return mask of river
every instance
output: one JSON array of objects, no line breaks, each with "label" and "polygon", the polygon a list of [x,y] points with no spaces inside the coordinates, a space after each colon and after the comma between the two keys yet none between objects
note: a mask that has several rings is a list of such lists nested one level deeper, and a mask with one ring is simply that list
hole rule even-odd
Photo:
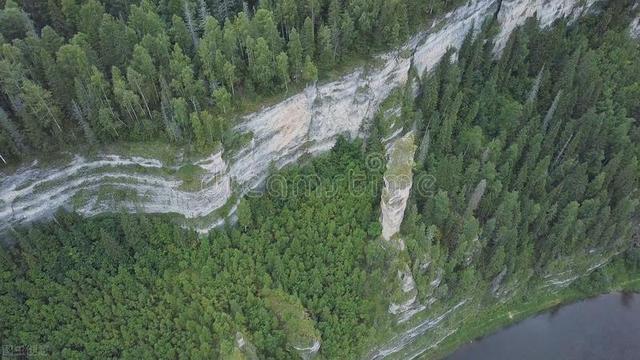
[{"label": "river", "polygon": [[493,360],[510,359],[527,360],[531,359],[596,360],[640,359],[640,294],[616,293],[601,296],[560,307],[548,312],[532,317],[512,326],[501,330],[496,333],[464,345],[446,359],[452,360]]}]

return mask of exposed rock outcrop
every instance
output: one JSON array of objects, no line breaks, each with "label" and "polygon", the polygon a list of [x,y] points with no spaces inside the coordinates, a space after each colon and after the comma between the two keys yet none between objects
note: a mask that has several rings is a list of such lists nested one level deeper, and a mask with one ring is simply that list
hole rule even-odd
[{"label": "exposed rock outcrop", "polygon": [[629,29],[631,37],[635,38],[636,39],[640,39],[640,17],[636,17],[632,22]]},{"label": "exposed rock outcrop", "polygon": [[407,331],[397,335],[386,344],[380,348],[371,353],[367,358],[374,360],[383,359],[391,355],[400,351],[430,330],[437,326],[452,313],[465,304],[469,300],[463,300],[437,317],[428,319],[423,321],[418,324],[411,327]]},{"label": "exposed rock outcrop", "polygon": [[[382,234],[383,238],[388,241],[399,231],[403,218],[412,185],[412,170],[414,163],[414,155],[416,148],[414,141],[414,133],[410,132],[389,145],[387,152],[388,159],[387,166],[384,176],[384,187],[382,191],[381,202],[381,212]],[[404,249],[404,245],[401,240],[398,240],[400,250]]]},{"label": "exposed rock outcrop", "polygon": [[506,267],[492,280],[491,285],[491,290],[490,290],[494,297],[499,297],[500,295],[500,289],[504,279],[507,273],[507,271]]},{"label": "exposed rock outcrop", "polygon": [[256,350],[254,345],[250,342],[245,337],[241,332],[237,332],[235,338],[235,346],[231,354],[223,354],[222,358],[233,360],[258,360],[258,356],[256,354]]},{"label": "exposed rock outcrop", "polygon": [[574,254],[571,258],[571,262],[566,259],[558,259],[556,268],[552,264],[543,277],[542,287],[554,290],[562,289],[567,287],[577,280],[592,273],[592,272],[609,263],[612,258],[620,253],[619,252],[602,249],[591,249],[582,254]]},{"label": "exposed rock outcrop", "polygon": [[[314,155],[330,149],[338,135],[359,136],[364,121],[372,117],[380,104],[393,90],[407,81],[409,68],[413,62],[419,73],[435,65],[449,47],[458,47],[469,29],[495,11],[498,2],[494,0],[474,1],[443,17],[432,30],[416,35],[404,47],[404,51],[380,55],[378,61],[384,63],[381,67],[368,72],[360,68],[336,81],[327,84],[310,86],[302,92],[280,103],[245,117],[236,130],[253,134],[253,140],[233,158],[223,160],[220,152],[192,164],[202,169],[202,190],[183,190],[183,180],[169,174],[166,170],[183,164],[169,165],[154,159],[120,157],[113,155],[101,155],[91,159],[76,156],[70,164],[57,167],[45,167],[36,163],[22,168],[10,175],[5,173],[0,183],[0,231],[21,223],[49,216],[60,206],[72,208],[85,215],[117,210],[180,214],[188,220],[188,225],[204,232],[221,223],[219,219],[227,214],[213,214],[229,201],[234,193],[239,195],[259,185],[266,176],[270,163],[281,167],[294,161],[304,154]],[[138,196],[106,201],[99,196],[100,188],[112,187]],[[398,57],[398,53],[414,54],[408,57]],[[157,170],[150,173],[149,168]]]},{"label": "exposed rock outcrop", "polygon": [[[417,147],[414,143],[414,134],[412,131],[392,141],[387,145],[387,164],[383,179],[384,183],[381,198],[381,213],[382,235],[383,239],[397,250],[401,252],[405,251],[405,245],[403,240],[396,236],[400,229],[409,196],[411,192],[415,151]],[[403,260],[398,259],[397,279],[400,286],[393,296],[388,312],[393,315],[399,315],[398,322],[402,323],[426,308],[417,301],[418,291],[410,268]]]},{"label": "exposed rock outcrop", "polygon": [[[512,31],[530,16],[537,15],[541,26],[549,26],[555,19],[566,16],[576,17],[583,13],[594,1],[590,0],[578,6],[576,1],[566,0],[556,2],[519,0],[521,1],[502,1],[499,6],[497,18],[502,26],[501,33],[497,36],[495,51],[501,51]],[[383,210],[382,222],[383,226],[383,237],[387,240],[391,240],[398,230],[404,213],[408,192],[404,198],[403,186],[391,186],[385,177],[385,184],[381,206]],[[405,348],[432,327],[437,327],[439,321],[416,334],[416,327],[410,328],[393,339],[388,346],[377,351],[369,358],[376,359],[382,359]],[[414,290],[416,297],[411,296],[403,303],[392,302],[389,308],[389,312],[399,316],[399,323],[404,322],[427,307],[417,302],[417,290],[414,285],[406,295],[413,295]],[[488,183],[483,179],[476,187],[470,198],[467,208],[468,213],[476,210],[483,196]],[[507,296],[513,289],[502,284],[507,271],[503,271],[493,281],[491,290],[495,297]],[[422,141],[419,154],[420,161],[423,161],[428,150],[429,134],[427,133]],[[541,70],[529,96],[531,103],[537,94],[539,84],[544,74]],[[443,274],[440,270],[429,286],[432,292],[440,286]],[[399,277],[402,284],[409,283],[406,279],[410,279],[414,284],[412,275],[399,272]],[[473,249],[477,248],[477,237],[473,242],[473,246],[469,253],[465,254],[467,265],[473,255]],[[545,121],[545,127],[551,119],[557,104],[550,109]],[[560,287],[571,282],[576,278],[561,281]],[[450,309],[446,314],[453,312],[467,300]],[[403,161],[413,161],[413,151],[410,157],[405,155]],[[395,198],[388,195],[392,193],[388,189],[395,190]],[[453,333],[456,329],[451,329],[443,339]],[[395,240],[403,245],[401,238]],[[587,272],[602,265],[598,264]],[[558,103],[559,93],[554,103]],[[416,354],[424,353],[424,348]],[[404,250],[404,246],[400,246],[400,251]],[[388,163],[393,163],[391,157]],[[420,61],[413,60],[419,65]],[[556,282],[552,286],[559,286]],[[434,301],[435,297],[428,300]]]},{"label": "exposed rock outcrop", "polygon": [[298,298],[289,295],[280,290],[263,290],[263,297],[267,306],[274,312],[280,323],[286,335],[288,345],[304,360],[309,360],[315,357],[320,349],[321,343],[320,332],[315,328],[315,324]]},{"label": "exposed rock outcrop", "polygon": [[389,307],[389,313],[395,315],[401,314],[413,309],[416,304],[416,300],[418,294],[414,280],[411,272],[406,263],[403,269],[397,271],[397,275],[400,286],[400,294],[402,297],[402,301],[392,302]]},{"label": "exposed rock outcrop", "polygon": [[565,17],[575,19],[580,16],[594,4],[595,0],[524,0],[502,0],[497,19],[501,27],[501,32],[495,37],[495,51],[498,52],[503,49],[507,42],[510,35],[515,28],[525,23],[526,19],[536,15],[542,28],[552,25],[555,20]]},{"label": "exposed rock outcrop", "polygon": [[[419,74],[432,68],[451,47],[459,47],[468,31],[488,17],[495,15],[502,28],[496,40],[496,51],[500,51],[516,26],[523,24],[527,17],[537,15],[542,26],[550,25],[558,17],[580,15],[595,0],[473,0],[468,4],[446,15],[429,30],[410,39],[400,53],[411,53],[409,57],[398,57],[396,52],[381,55],[377,59],[384,65],[370,71],[359,68],[335,81],[325,84],[315,84],[282,102],[245,116],[236,128],[239,133],[252,133],[252,141],[231,158],[224,158],[221,151],[197,161],[169,163],[142,157],[104,154],[89,158],[74,156],[71,162],[61,166],[42,166],[36,162],[11,173],[0,173],[0,232],[15,225],[49,216],[60,206],[74,208],[82,214],[90,215],[117,210],[180,214],[190,221],[189,225],[201,231],[206,231],[220,223],[220,219],[233,212],[233,206],[223,213],[215,214],[230,202],[234,194],[240,195],[261,184],[271,164],[281,167],[293,162],[304,154],[315,155],[332,148],[338,135],[345,134],[351,137],[362,136],[362,124],[373,116],[381,102],[396,88],[407,82],[409,69],[413,65]],[[381,359],[398,352],[432,329],[468,301],[464,300],[437,317],[421,321],[415,318],[407,328],[370,355],[374,359]],[[389,240],[398,232],[411,184],[406,184],[393,191],[399,201],[383,201],[383,235]],[[413,292],[417,292],[409,269],[400,280],[402,291],[409,298],[391,311],[400,315],[400,322],[408,319],[425,306],[417,304]],[[305,359],[313,357],[321,347],[319,335],[314,334],[303,341],[291,341],[293,348]],[[178,169],[187,163],[201,169],[200,187],[185,189],[185,180],[176,175]],[[577,278],[576,271],[549,273],[545,283],[555,288],[565,286]],[[102,196],[100,189],[108,187],[136,194],[135,198],[115,199]],[[604,264],[609,258],[599,258],[586,268],[587,273]],[[559,98],[559,93],[544,121],[546,127],[550,123]],[[635,19],[630,30],[631,34],[640,37],[640,19]],[[441,284],[442,272],[429,284],[435,289]],[[245,339],[236,343],[239,349],[243,348]],[[498,291],[503,279],[498,279],[495,286]],[[478,206],[475,201],[468,205],[472,209]]]},{"label": "exposed rock outcrop", "polygon": [[295,346],[294,347],[299,354],[300,356],[303,360],[309,360],[314,358],[317,354],[320,349],[321,344],[319,340],[315,340],[312,344],[312,345],[307,347]]},{"label": "exposed rock outcrop", "polygon": [[[468,31],[488,17],[496,15],[503,28],[498,38],[498,48],[505,42],[514,27],[524,22],[525,18],[536,13],[541,19],[541,25],[548,25],[557,17],[578,15],[592,0],[585,3],[574,0],[551,1],[541,0],[476,0],[444,16],[429,30],[412,37],[401,50],[379,55],[377,61],[383,65],[368,71],[360,67],[336,81],[320,85],[312,85],[302,92],[280,103],[244,117],[235,130],[252,134],[253,141],[231,158],[224,159],[219,151],[200,161],[169,164],[153,159],[105,154],[90,158],[75,156],[71,162],[62,166],[41,166],[37,162],[19,169],[13,173],[2,173],[0,184],[0,232],[18,224],[50,216],[60,206],[72,208],[85,215],[119,210],[155,213],[174,213],[184,216],[189,226],[204,232],[221,223],[221,219],[233,212],[234,207],[223,208],[235,194],[240,195],[259,185],[266,176],[270,163],[280,167],[295,161],[303,154],[315,155],[332,148],[338,135],[360,136],[363,123],[372,117],[381,103],[393,90],[407,81],[409,69],[413,64],[418,74],[433,67],[450,47],[459,47]],[[188,164],[200,168],[202,187],[185,189],[184,179],[175,175],[175,169]],[[99,189],[116,189],[130,195],[117,198]],[[397,54],[411,54],[404,58]]]},{"label": "exposed rock outcrop", "polygon": [[478,184],[475,189],[470,198],[467,207],[467,212],[470,213],[474,212],[477,208],[486,190],[487,184],[486,179],[482,179]]}]

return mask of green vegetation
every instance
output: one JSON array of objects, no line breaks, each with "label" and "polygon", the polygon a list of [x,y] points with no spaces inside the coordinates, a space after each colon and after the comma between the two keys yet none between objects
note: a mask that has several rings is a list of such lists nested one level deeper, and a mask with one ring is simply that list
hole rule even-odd
[{"label": "green vegetation", "polygon": [[[508,325],[525,319],[533,315],[546,311],[583,299],[601,294],[624,291],[635,292],[640,292],[640,275],[637,264],[633,264],[633,260],[628,258],[616,261],[611,265],[599,270],[591,276],[580,280],[576,285],[558,292],[543,291],[525,298],[517,298],[505,303],[497,303],[485,308],[471,310],[473,314],[461,315],[464,320],[450,325],[458,329],[455,333],[448,337],[429,354],[429,358],[442,358],[466,342],[492,333]],[[602,276],[611,277],[609,281],[602,281]]]},{"label": "green vegetation", "polygon": [[153,141],[151,142],[118,142],[107,145],[102,149],[105,153],[126,156],[138,156],[147,158],[160,160],[164,164],[168,166],[176,164],[177,157],[181,154],[181,149],[170,143],[158,141]]},{"label": "green vegetation", "polygon": [[183,181],[181,188],[182,190],[191,191],[196,191],[201,189],[204,185],[202,182],[202,176],[205,172],[201,167],[189,164],[183,166],[178,169],[176,174],[179,179]]},{"label": "green vegetation", "polygon": [[414,137],[412,133],[410,135],[400,139],[395,142],[394,149],[389,158],[387,165],[387,170],[386,175],[392,178],[394,177],[400,180],[408,180],[411,175],[411,173],[413,162],[413,154],[415,153],[416,147],[414,143]]},{"label": "green vegetation", "polygon": [[[482,297],[489,303],[496,299],[534,291],[539,287],[563,281],[592,267],[629,248],[634,234],[638,201],[638,178],[639,131],[636,123],[640,112],[640,92],[634,91],[640,83],[640,46],[629,37],[625,20],[604,22],[601,18],[589,17],[570,27],[563,22],[548,30],[540,30],[535,20],[531,20],[513,33],[500,59],[494,61],[491,42],[485,42],[493,31],[491,24],[486,25],[476,38],[466,37],[456,64],[445,58],[432,73],[424,77],[416,111],[421,160],[417,165],[416,178],[435,177],[435,184],[428,192],[415,185],[402,229],[418,288],[425,301],[433,292],[431,283],[442,270],[445,275],[435,297]],[[619,10],[613,6],[602,10],[606,14]]]},{"label": "green vegetation", "polygon": [[298,299],[279,290],[274,291],[267,289],[262,294],[269,309],[275,313],[279,320],[283,324],[287,337],[287,342],[300,348],[312,347],[314,341],[320,340],[320,335],[313,322],[309,317],[304,308]]},{"label": "green vegetation", "polygon": [[[475,38],[469,34],[453,63],[449,53],[432,73],[423,75],[417,100],[411,99],[411,84],[395,93],[377,117],[367,142],[339,140],[331,153],[271,175],[264,194],[239,201],[236,221],[201,237],[164,216],[110,215],[83,219],[74,214],[58,213],[52,222],[16,230],[7,235],[16,243],[0,250],[0,344],[41,344],[56,359],[113,358],[244,358],[285,359],[299,357],[294,348],[321,339],[320,355],[327,359],[353,359],[369,352],[381,338],[469,298],[468,306],[444,321],[462,329],[443,344],[436,356],[462,342],[524,316],[579,297],[618,288],[639,289],[640,252],[637,241],[640,134],[640,46],[628,37],[627,22],[615,1],[597,16],[543,30],[532,20],[513,33],[501,57],[495,59],[491,39],[495,24],[487,23]],[[408,9],[415,2],[375,1],[319,2],[261,2],[261,8],[234,17],[204,16],[198,22],[191,10],[209,8],[186,2],[158,1],[124,6],[119,0],[105,4],[92,0],[80,4],[65,0],[53,28],[44,26],[37,37],[31,33],[53,15],[30,8],[31,20],[9,0],[0,14],[3,38],[0,62],[3,104],[29,104],[18,110],[10,106],[1,121],[0,148],[20,149],[20,144],[41,150],[53,149],[77,134],[97,141],[169,139],[205,147],[227,142],[230,126],[223,115],[240,100],[313,79],[345,54],[366,52],[368,40],[379,47],[395,45],[418,22],[393,20],[417,15]],[[388,119],[413,129],[418,148],[413,170],[399,156],[397,174],[416,174],[400,235],[407,249],[398,252],[381,241],[380,205],[383,169],[368,165],[368,156],[385,157],[380,139],[390,134]],[[396,272],[407,264],[415,281],[420,303],[432,306],[402,326],[387,312],[390,300],[403,300]],[[175,170],[188,188],[197,187],[201,172],[195,166]],[[335,47],[336,14],[339,26],[354,27],[352,43]],[[109,201],[136,196],[103,186],[99,200]],[[573,287],[558,291],[565,280],[583,275],[609,260],[610,264],[579,279]],[[115,52],[105,29],[128,48]],[[413,143],[401,143],[399,154],[413,153]],[[226,213],[236,202],[236,194],[222,210]]]},{"label": "green vegetation", "polygon": [[[296,358],[290,342],[321,337],[323,354],[329,358],[353,358],[359,351],[359,344],[371,330],[376,311],[377,294],[385,282],[377,262],[385,256],[374,240],[378,233],[368,233],[377,219],[375,207],[379,200],[380,172],[370,172],[363,167],[364,159],[360,144],[341,140],[331,154],[302,167],[279,174],[289,190],[243,201],[238,209],[238,225],[214,232],[203,238],[172,224],[166,217],[104,216],[84,220],[73,214],[59,213],[54,222],[19,231],[13,235],[17,240],[15,247],[1,251],[0,338],[5,344],[43,344],[54,358],[208,358],[234,353],[235,333],[240,332],[254,345],[261,358]],[[355,173],[363,191],[348,191],[351,181],[343,175]],[[308,179],[309,187],[299,188],[299,179]]]},{"label": "green vegetation", "polygon": [[5,163],[84,145],[95,146],[127,141],[140,142],[168,142],[201,152],[208,151],[221,141],[227,149],[233,147],[236,135],[231,131],[236,111],[245,111],[265,101],[306,85],[320,78],[335,76],[337,70],[384,49],[395,48],[429,19],[457,5],[463,1],[431,0],[392,1],[384,0],[266,0],[262,1],[216,0],[70,0],[28,1],[7,0],[0,2],[0,154]]}]

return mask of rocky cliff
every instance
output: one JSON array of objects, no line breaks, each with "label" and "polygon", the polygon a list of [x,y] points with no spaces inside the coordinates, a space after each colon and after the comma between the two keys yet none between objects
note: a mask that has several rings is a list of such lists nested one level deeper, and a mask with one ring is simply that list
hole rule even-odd
[{"label": "rocky cliff", "polygon": [[[189,162],[178,160],[171,163],[144,157],[103,154],[88,158],[76,155],[63,166],[45,166],[35,162],[10,173],[5,170],[0,181],[0,231],[22,223],[50,216],[60,206],[74,209],[85,216],[111,211],[122,211],[157,213],[174,213],[185,217],[187,225],[204,232],[221,223],[222,219],[234,211],[234,198],[260,185],[272,163],[278,168],[295,161],[304,154],[315,155],[331,148],[339,135],[361,136],[366,120],[371,118],[381,103],[393,90],[407,81],[409,69],[413,64],[419,75],[432,68],[450,47],[458,47],[470,29],[488,17],[496,16],[504,28],[498,38],[498,47],[505,42],[512,29],[531,15],[537,14],[545,26],[558,17],[579,14],[588,3],[575,0],[550,1],[536,0],[475,0],[437,20],[430,29],[413,37],[400,49],[377,57],[378,67],[357,69],[333,82],[314,85],[280,103],[244,117],[235,130],[253,135],[251,142],[230,159],[220,151],[200,160]],[[185,166],[196,167],[201,186],[188,187],[178,173]]]},{"label": "rocky cliff", "polygon": [[[402,222],[408,198],[411,191],[413,178],[412,169],[414,165],[414,158],[415,148],[413,131],[391,143],[388,147],[388,158],[386,170],[384,176],[384,187],[382,191],[381,210],[382,235],[385,240],[391,241],[393,236],[398,233]],[[395,241],[400,249],[404,249],[401,238]]]},{"label": "rocky cliff", "polygon": [[632,22],[629,29],[630,33],[630,34],[633,38],[640,39],[640,17],[636,17]]},{"label": "rocky cliff", "polygon": [[[451,47],[459,47],[468,31],[494,15],[502,27],[496,43],[496,52],[503,47],[514,28],[533,15],[539,16],[542,26],[550,25],[555,19],[566,16],[577,16],[594,1],[572,0],[547,1],[541,0],[475,0],[437,20],[430,29],[413,37],[399,50],[378,56],[376,63],[382,64],[372,68],[359,68],[335,81],[324,84],[315,84],[282,102],[245,116],[236,128],[238,132],[251,134],[252,140],[233,156],[226,156],[221,150],[196,161],[182,161],[179,153],[172,162],[138,156],[102,154],[90,158],[72,154],[64,165],[44,166],[35,162],[11,173],[3,172],[0,181],[0,232],[22,223],[50,216],[60,206],[71,208],[85,215],[122,210],[134,212],[173,213],[184,216],[187,225],[204,232],[219,224],[234,211],[236,198],[261,185],[272,164],[279,168],[296,161],[302,156],[319,154],[331,148],[340,134],[354,138],[365,134],[367,122],[393,90],[406,83],[412,65],[418,74],[431,69]],[[427,331],[435,328],[468,301],[463,300],[440,314],[427,319],[415,315],[429,305],[416,302],[415,282],[408,266],[399,266],[397,274],[399,289],[399,301],[391,303],[389,309],[406,328],[370,354],[371,358],[379,359],[400,354],[412,356],[408,347]],[[385,194],[381,201],[383,237],[391,241],[398,232],[412,184],[409,176],[409,182],[397,183],[386,181]],[[582,273],[588,273],[608,260],[600,257],[595,253],[585,254],[584,269],[551,269],[547,276],[549,287],[565,286]],[[409,134],[390,146],[390,159],[410,168],[415,149],[413,135]],[[302,358],[312,358],[322,345],[319,337],[309,336],[307,341],[290,341]],[[199,186],[187,186],[186,181],[180,174],[184,167],[196,168]],[[506,285],[498,278],[495,283],[496,293],[505,291]],[[396,152],[406,143],[410,143],[412,151]],[[240,335],[237,348],[242,350],[245,343]],[[432,285],[437,288],[441,279],[441,272]],[[401,239],[397,241],[399,250],[403,250]],[[638,20],[630,31],[637,31]]]},{"label": "rocky cliff", "polygon": [[[37,162],[21,168],[12,174],[4,173],[0,182],[0,231],[21,223],[49,216],[60,206],[74,209],[85,216],[103,212],[124,210],[154,213],[175,213],[183,216],[192,227],[204,232],[219,224],[221,219],[234,210],[233,203],[222,213],[216,212],[229,202],[234,193],[239,195],[258,186],[265,177],[271,164],[280,167],[295,161],[303,154],[315,155],[331,148],[339,135],[360,136],[364,121],[371,118],[382,101],[396,88],[406,82],[410,66],[414,63],[419,73],[437,63],[448,47],[458,47],[470,27],[496,12],[498,1],[475,1],[449,14],[435,24],[433,30],[416,35],[399,50],[378,56],[377,62],[383,65],[370,69],[358,68],[334,82],[314,85],[280,103],[244,117],[235,130],[252,134],[252,141],[234,157],[225,159],[221,151],[196,162],[169,164],[154,159],[103,154],[90,159],[78,155],[64,166],[42,166]],[[173,174],[184,165],[192,165],[200,169],[201,185],[197,190],[185,189],[183,180]],[[115,188],[124,195],[117,197],[108,195]]]}]

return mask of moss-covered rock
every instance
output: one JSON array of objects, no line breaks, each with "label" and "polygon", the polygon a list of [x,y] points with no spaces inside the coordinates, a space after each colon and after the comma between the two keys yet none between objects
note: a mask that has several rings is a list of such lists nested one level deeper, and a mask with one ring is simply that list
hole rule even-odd
[{"label": "moss-covered rock", "polygon": [[311,359],[316,355],[320,348],[320,333],[315,327],[315,322],[310,317],[306,310],[298,299],[288,294],[281,290],[264,290],[262,293],[268,307],[275,313],[281,324],[286,334],[288,343],[291,347],[293,351],[297,352],[303,359]]}]

